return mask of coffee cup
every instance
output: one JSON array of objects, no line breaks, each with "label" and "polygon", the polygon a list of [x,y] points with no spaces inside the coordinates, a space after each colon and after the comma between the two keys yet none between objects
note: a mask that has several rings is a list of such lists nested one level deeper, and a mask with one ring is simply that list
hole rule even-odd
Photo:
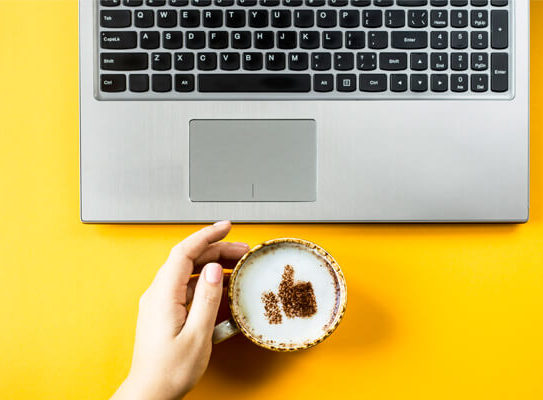
[{"label": "coffee cup", "polygon": [[342,319],[346,308],[347,291],[345,279],[339,266],[329,253],[312,242],[293,238],[282,238],[267,241],[253,248],[240,259],[231,274],[227,292],[232,318],[216,325],[213,335],[213,343],[219,343],[241,332],[251,341],[257,345],[273,351],[295,351],[309,348],[323,341],[333,333]]}]

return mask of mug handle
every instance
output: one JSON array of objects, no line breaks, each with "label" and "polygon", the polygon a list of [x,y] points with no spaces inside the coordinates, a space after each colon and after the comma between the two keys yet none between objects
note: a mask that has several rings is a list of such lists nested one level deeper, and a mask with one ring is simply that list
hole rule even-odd
[{"label": "mug handle", "polygon": [[212,344],[217,344],[222,342],[238,334],[241,331],[235,322],[232,317],[231,319],[222,322],[215,326],[213,333],[212,340]]}]

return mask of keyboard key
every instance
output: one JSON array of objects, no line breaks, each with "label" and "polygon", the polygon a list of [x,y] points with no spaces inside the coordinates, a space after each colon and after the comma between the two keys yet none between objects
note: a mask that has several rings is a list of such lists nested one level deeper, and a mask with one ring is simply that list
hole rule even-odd
[{"label": "keyboard key", "polygon": [[131,92],[135,92],[137,93],[148,92],[149,90],[149,76],[146,74],[134,74],[129,76],[129,87]]},{"label": "keyboard key", "polygon": [[322,45],[323,48],[328,49],[337,49],[342,47],[342,32],[336,31],[329,31],[327,32],[323,32]]},{"label": "keyboard key", "polygon": [[190,92],[194,91],[194,85],[195,81],[194,79],[194,75],[190,74],[176,74],[175,77],[175,90],[178,92]]},{"label": "keyboard key", "polygon": [[410,65],[412,70],[418,71],[422,71],[428,69],[428,54],[426,53],[411,53],[410,58]]},{"label": "keyboard key", "polygon": [[374,4],[375,6],[386,7],[392,6],[394,4],[394,0],[374,0]]},{"label": "keyboard key", "polygon": [[339,12],[339,25],[342,27],[351,28],[358,27],[360,23],[360,14],[358,10],[343,10]]},{"label": "keyboard key", "polygon": [[443,7],[447,5],[448,4],[448,0],[431,0],[430,3],[432,6],[437,7]]},{"label": "keyboard key", "polygon": [[411,91],[416,92],[426,92],[428,89],[428,76],[424,74],[412,74],[410,78],[410,85]]},{"label": "keyboard key", "polygon": [[345,34],[345,46],[349,49],[360,49],[364,48],[365,44],[365,35],[364,31],[347,31]]},{"label": "keyboard key", "polygon": [[407,69],[407,53],[380,53],[379,58],[379,63],[380,69],[392,71],[403,70]]},{"label": "keyboard key", "polygon": [[390,90],[393,92],[405,92],[407,89],[407,84],[408,78],[406,74],[391,74],[390,77]]},{"label": "keyboard key", "polygon": [[448,79],[449,79],[447,74],[433,74],[431,77],[431,91],[440,93],[445,92],[448,90]]},{"label": "keyboard key", "polygon": [[310,74],[233,74],[199,74],[198,79],[199,92],[245,92],[249,93],[262,92],[309,92],[311,88]]},{"label": "keyboard key", "polygon": [[315,49],[319,47],[320,41],[320,35],[318,31],[303,31],[301,32],[300,33],[300,47],[303,49]]},{"label": "keyboard key", "polygon": [[182,47],[183,41],[182,32],[180,31],[166,31],[164,32],[163,33],[163,47],[166,49],[178,49]]},{"label": "keyboard key", "polygon": [[491,3],[492,6],[501,7],[507,6],[508,4],[508,0],[492,0]]},{"label": "keyboard key", "polygon": [[256,6],[257,2],[257,0],[237,0],[237,5],[240,6],[247,7],[251,7]]},{"label": "keyboard key", "polygon": [[392,31],[392,47],[398,49],[425,49],[428,45],[428,33],[424,31]]},{"label": "keyboard key", "polygon": [[409,28],[410,27],[415,28],[422,28],[428,26],[428,12],[425,10],[412,10],[408,11],[408,18],[407,16]]},{"label": "keyboard key", "polygon": [[207,10],[203,12],[203,25],[204,27],[213,28],[221,27],[223,24],[223,15],[222,10]]},{"label": "keyboard key", "polygon": [[386,74],[360,74],[359,79],[360,91],[367,92],[383,92],[387,90],[387,79],[388,79]]},{"label": "keyboard key", "polygon": [[397,5],[401,6],[412,7],[426,6],[428,3],[428,1],[426,0],[397,0]]},{"label": "keyboard key", "polygon": [[472,32],[471,33],[471,48],[474,49],[486,49],[488,46],[488,33],[486,32],[482,32],[474,31]]},{"label": "keyboard key", "polygon": [[211,5],[211,0],[191,0],[191,5],[199,7],[205,7]]},{"label": "keyboard key", "polygon": [[266,54],[266,69],[276,71],[280,70],[284,70],[286,65],[286,58],[284,53],[272,52]]},{"label": "keyboard key", "polygon": [[272,12],[271,19],[271,25],[274,27],[282,28],[289,27],[291,24],[291,11],[289,10],[275,10]]},{"label": "keyboard key", "polygon": [[325,28],[334,27],[337,25],[337,11],[335,10],[322,10],[317,13],[317,26]]},{"label": "keyboard key", "polygon": [[311,66],[313,70],[322,71],[330,70],[331,68],[331,57],[330,53],[324,53],[318,52],[320,53],[312,53],[311,58]]},{"label": "keyboard key", "polygon": [[105,7],[112,7],[119,6],[120,4],[120,0],[100,0],[100,5],[104,6]]},{"label": "keyboard key", "polygon": [[348,0],[328,0],[328,5],[332,7],[344,7],[348,5]]},{"label": "keyboard key", "polygon": [[289,7],[295,7],[300,6],[303,4],[303,0],[283,0],[283,5]]},{"label": "keyboard key", "polygon": [[448,14],[447,10],[432,10],[431,12],[430,21],[430,25],[434,28],[446,28],[448,25]]},{"label": "keyboard key", "polygon": [[198,27],[200,24],[200,11],[198,10],[182,10],[180,16],[180,22],[181,26],[186,28],[189,27]]},{"label": "keyboard key", "polygon": [[362,19],[363,25],[364,27],[373,28],[381,27],[383,23],[383,14],[381,10],[364,10],[362,13]]},{"label": "keyboard key", "polygon": [[170,92],[172,89],[172,79],[171,75],[161,74],[156,74],[152,76],[152,90],[155,92],[161,92],[159,93]]},{"label": "keyboard key", "polygon": [[246,14],[244,10],[228,10],[226,13],[226,19],[225,23],[227,27],[233,27],[235,28],[244,27],[246,22]]},{"label": "keyboard key", "polygon": [[277,32],[277,47],[280,49],[293,49],[297,47],[297,33],[294,31],[281,31]]},{"label": "keyboard key", "polygon": [[121,71],[140,70],[144,70],[148,68],[148,55],[145,53],[102,53],[100,56],[100,60],[101,69],[106,70]]},{"label": "keyboard key", "polygon": [[176,70],[183,71],[192,70],[194,67],[194,54],[192,53],[185,52],[183,53],[175,53],[174,56],[174,67]]},{"label": "keyboard key", "polygon": [[368,6],[371,4],[371,0],[351,0],[351,5],[355,7],[363,7]]},{"label": "keyboard key", "polygon": [[177,11],[173,10],[162,10],[157,12],[157,25],[160,27],[167,28],[171,28],[177,26],[177,21],[178,15]]},{"label": "keyboard key", "polygon": [[468,12],[465,10],[455,10],[451,12],[451,26],[455,28],[463,28],[468,26]]},{"label": "keyboard key", "polygon": [[472,53],[471,56],[471,69],[477,71],[482,71],[487,70],[489,66],[488,61],[488,54],[486,53]]},{"label": "keyboard key", "polygon": [[329,92],[333,90],[334,83],[334,79],[332,74],[315,74],[314,77],[314,90],[317,92]]},{"label": "keyboard key", "polygon": [[430,66],[432,70],[437,71],[444,71],[448,69],[448,54],[446,53],[432,53],[431,56]]},{"label": "keyboard key", "polygon": [[444,31],[432,31],[431,34],[430,45],[432,49],[444,49],[448,48],[448,43],[449,39],[448,32]]},{"label": "keyboard key", "polygon": [[471,90],[474,92],[484,92],[488,91],[488,75],[484,74],[473,74],[471,77]]},{"label": "keyboard key", "polygon": [[488,5],[488,0],[471,0],[471,5],[477,7],[483,7]]},{"label": "keyboard key", "polygon": [[267,27],[268,25],[268,13],[269,15],[268,10],[251,10],[249,13],[249,26],[252,27],[258,28]]},{"label": "keyboard key", "polygon": [[229,7],[234,5],[234,0],[215,0],[214,3],[216,6],[223,7]]},{"label": "keyboard key", "polygon": [[210,49],[223,49],[228,47],[228,32],[226,31],[211,31],[208,33],[209,41],[208,41]]},{"label": "keyboard key", "polygon": [[163,71],[171,69],[171,57],[170,53],[152,53],[151,55],[152,65],[152,69],[154,70]]},{"label": "keyboard key", "polygon": [[238,70],[240,67],[240,56],[238,53],[228,52],[226,53],[221,53],[220,58],[220,68],[223,70]]},{"label": "keyboard key", "polygon": [[462,7],[468,5],[468,0],[451,0],[451,6]]},{"label": "keyboard key", "polygon": [[344,71],[352,70],[354,67],[354,57],[353,53],[341,52],[336,52],[338,53],[334,53],[334,66],[335,70]]},{"label": "keyboard key", "polygon": [[484,10],[472,10],[471,13],[471,26],[474,28],[486,28],[488,25],[488,11]]},{"label": "keyboard key", "polygon": [[280,2],[279,0],[260,0],[260,4],[261,6],[274,7],[279,6]]},{"label": "keyboard key", "polygon": [[189,2],[188,0],[169,0],[169,5],[173,7],[179,7],[186,6],[190,3]]},{"label": "keyboard key", "polygon": [[375,70],[377,67],[377,54],[375,53],[358,53],[357,56],[357,69],[362,70],[368,71],[369,70]]},{"label": "keyboard key", "polygon": [[491,57],[491,90],[494,92],[504,92],[508,91],[509,87],[509,70],[508,53],[493,53]]},{"label": "keyboard key", "polygon": [[352,74],[338,74],[336,77],[336,86],[338,91],[343,92],[352,92],[356,90],[356,75]]},{"label": "keyboard key", "polygon": [[102,10],[100,14],[100,23],[101,27],[108,28],[123,28],[131,26],[131,11],[127,10]]},{"label": "keyboard key", "polygon": [[154,12],[150,10],[142,10],[135,12],[134,18],[135,20],[135,26],[139,28],[149,28],[154,26]]},{"label": "keyboard key", "polygon": [[217,54],[213,52],[203,52],[197,54],[197,65],[199,70],[206,70],[204,71],[215,70],[217,67]]},{"label": "keyboard key", "polygon": [[508,46],[508,37],[509,33],[508,20],[508,11],[504,10],[493,10],[491,13],[491,44],[492,48],[497,49],[506,49]]},{"label": "keyboard key", "polygon": [[251,36],[250,32],[246,31],[233,31],[231,37],[232,47],[236,49],[246,49],[250,47],[251,45]]},{"label": "keyboard key", "polygon": [[146,4],[147,6],[158,7],[164,6],[166,4],[166,0],[146,0]]},{"label": "keyboard key", "polygon": [[368,33],[368,47],[372,49],[384,49],[388,47],[388,32],[384,31],[373,31]]},{"label": "keyboard key", "polygon": [[390,28],[400,28],[405,26],[405,23],[406,15],[404,10],[387,10],[385,13],[385,25]]},{"label": "keyboard key", "polygon": [[262,53],[250,52],[246,52],[248,53],[243,53],[243,69],[252,71],[259,70],[263,68],[263,58]]},{"label": "keyboard key", "polygon": [[294,25],[297,27],[305,28],[312,27],[314,24],[314,14],[313,10],[298,10],[294,12]]},{"label": "keyboard key", "polygon": [[126,6],[131,7],[138,7],[143,5],[143,0],[123,0],[123,4]]},{"label": "keyboard key", "polygon": [[451,77],[451,90],[454,92],[467,92],[468,90],[468,86],[469,78],[467,74],[452,74]]},{"label": "keyboard key", "polygon": [[460,71],[467,70],[468,68],[468,54],[466,53],[451,53],[451,69],[456,71]]},{"label": "keyboard key", "polygon": [[468,33],[464,31],[455,31],[451,32],[451,48],[456,49],[464,49],[468,47]]},{"label": "keyboard key", "polygon": [[205,47],[205,33],[202,31],[187,31],[186,34],[186,47],[189,49],[201,49]]},{"label": "keyboard key", "polygon": [[102,32],[101,35],[100,42],[101,48],[106,49],[132,49],[137,47],[137,32],[111,31],[108,32]]},{"label": "keyboard key", "polygon": [[254,34],[254,47],[258,49],[270,49],[274,47],[274,32],[272,31],[255,31]]},{"label": "keyboard key", "polygon": [[126,75],[104,74],[100,76],[100,86],[102,92],[110,92],[112,93],[117,92],[124,92],[126,89]]},{"label": "keyboard key", "polygon": [[288,57],[288,65],[290,70],[297,71],[307,70],[308,68],[308,54],[306,53],[301,53],[297,52],[295,53],[290,53]]}]

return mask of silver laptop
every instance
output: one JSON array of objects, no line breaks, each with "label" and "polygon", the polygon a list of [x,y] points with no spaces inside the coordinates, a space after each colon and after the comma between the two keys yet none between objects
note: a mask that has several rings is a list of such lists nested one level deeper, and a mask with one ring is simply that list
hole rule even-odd
[{"label": "silver laptop", "polygon": [[204,222],[224,219],[253,222],[525,222],[529,214],[529,0],[80,0],[80,83],[81,219],[85,222]]}]

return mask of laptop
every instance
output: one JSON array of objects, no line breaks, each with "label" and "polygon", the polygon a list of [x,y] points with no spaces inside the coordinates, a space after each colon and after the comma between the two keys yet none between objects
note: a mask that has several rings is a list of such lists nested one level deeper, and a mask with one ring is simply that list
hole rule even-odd
[{"label": "laptop", "polygon": [[205,222],[227,219],[243,222],[523,222],[528,219],[529,201],[529,0],[80,0],[80,133],[81,221],[92,223],[163,223]]}]

